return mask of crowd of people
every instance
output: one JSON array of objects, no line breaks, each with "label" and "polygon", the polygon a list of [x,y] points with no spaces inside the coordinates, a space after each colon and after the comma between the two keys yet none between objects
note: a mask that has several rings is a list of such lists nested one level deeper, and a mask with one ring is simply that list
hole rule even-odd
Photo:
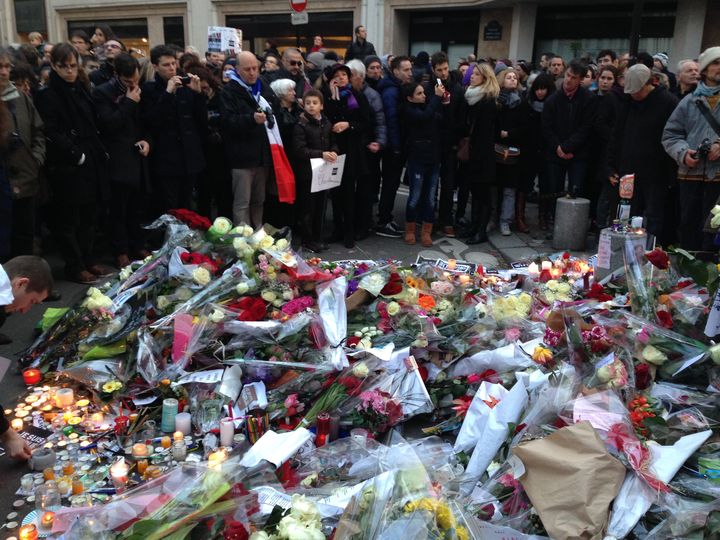
[{"label": "crowd of people", "polygon": [[[664,245],[675,242],[691,250],[713,250],[714,235],[703,232],[705,218],[720,195],[720,46],[678,63],[677,74],[668,71],[668,55],[640,53],[635,57],[605,49],[592,58],[569,60],[548,52],[542,55],[537,66],[525,61],[468,57],[452,67],[445,52],[377,56],[361,25],[342,59],[317,36],[309,53],[290,47],[280,53],[270,41],[262,56],[246,51],[232,56],[163,44],[153,47],[148,58],[137,58],[107,26],[98,25],[92,38],[78,30],[67,43],[47,44],[31,33],[31,44],[0,49],[2,164],[0,171],[0,258],[37,252],[37,239],[46,224],[65,263],[66,277],[82,283],[92,283],[108,271],[96,263],[96,239],[106,243],[119,267],[147,254],[154,241],[141,226],[172,208],[196,208],[202,215],[230,215],[237,224],[291,226],[297,244],[318,254],[335,241],[349,248],[372,233],[430,247],[434,230],[446,236],[466,238],[469,244],[485,242],[492,226],[509,236],[512,229],[527,233],[526,201],[538,199],[540,230],[552,229],[556,199],[565,194],[590,198],[593,227],[602,228],[613,223],[618,202],[617,183],[624,174],[636,175],[631,215],[644,215],[646,229]],[[341,155],[346,156],[341,185],[329,191],[312,192],[311,158],[333,162]],[[394,215],[396,194],[402,181],[410,187],[404,218]],[[333,222],[324,222],[331,201]]]}]

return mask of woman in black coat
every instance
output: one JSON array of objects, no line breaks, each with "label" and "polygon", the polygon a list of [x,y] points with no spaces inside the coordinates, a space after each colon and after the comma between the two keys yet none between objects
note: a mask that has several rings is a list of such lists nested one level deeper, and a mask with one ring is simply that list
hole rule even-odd
[{"label": "woman in black coat", "polygon": [[521,167],[519,156],[510,156],[517,150],[522,154],[525,144],[529,122],[528,106],[521,98],[519,92],[519,78],[517,73],[513,68],[508,68],[499,73],[497,77],[501,89],[498,101],[500,105],[496,130],[496,143],[508,149],[503,158],[498,157],[496,152],[496,171],[498,184],[501,189],[502,202],[500,206],[500,230],[502,235],[507,236],[511,235],[510,228],[514,216],[517,230],[524,233],[529,231],[524,221],[525,203],[525,193],[517,190],[521,176]]},{"label": "woman in black coat", "polygon": [[353,89],[350,84],[351,70],[344,65],[335,64],[329,74],[328,85],[323,89],[324,97],[324,111],[332,124],[340,154],[346,155],[341,186],[331,191],[335,229],[330,238],[331,242],[343,241],[346,248],[351,249],[355,244],[355,206],[361,198],[361,190],[358,184],[365,178],[368,172],[365,156],[365,148],[369,142],[373,127],[371,109],[364,94]]},{"label": "woman in black coat", "polygon": [[477,244],[487,241],[486,229],[490,219],[492,186],[495,182],[496,172],[494,145],[498,108],[496,100],[499,94],[499,87],[491,67],[487,64],[472,63],[466,73],[463,82],[467,87],[464,101],[458,118],[464,118],[465,122],[462,126],[464,136],[469,137],[469,161],[466,166],[472,197],[472,215],[470,228],[461,235],[469,239],[466,244]]},{"label": "woman in black coat", "polygon": [[52,70],[48,86],[36,95],[36,106],[44,122],[47,141],[46,170],[53,195],[51,225],[64,261],[67,277],[81,283],[93,283],[105,272],[91,260],[95,231],[95,218],[99,204],[109,197],[109,185],[106,168],[107,164],[107,154],[100,140],[96,120],[96,111],[87,88],[78,80],[79,60],[77,51],[68,43],[60,43],[53,48],[51,59]]}]

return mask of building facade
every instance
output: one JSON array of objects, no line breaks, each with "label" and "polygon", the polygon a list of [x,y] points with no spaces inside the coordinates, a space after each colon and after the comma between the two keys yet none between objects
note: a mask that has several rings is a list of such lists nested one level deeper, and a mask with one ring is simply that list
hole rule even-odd
[{"label": "building facade", "polygon": [[[627,51],[635,0],[586,0],[582,3],[569,0],[447,0],[439,6],[437,0],[308,0],[308,25],[292,26],[289,0],[114,0],[0,0],[0,41],[13,43],[24,40],[30,31],[39,30],[52,42],[64,40],[77,28],[92,32],[94,23],[105,22],[130,46],[146,50],[158,43],[193,45],[203,51],[207,46],[207,26],[230,26],[243,30],[243,48],[261,53],[270,39],[280,48],[297,45],[308,49],[314,35],[323,35],[327,47],[342,51],[349,44],[355,25],[367,26],[369,41],[375,44],[378,53],[412,54],[422,51],[446,50],[453,60],[473,52],[480,57],[535,59],[544,51],[552,51],[567,57],[593,55],[603,48]],[[669,52],[673,63],[679,59],[694,57],[705,47],[720,44],[720,0],[655,0],[643,1],[640,50]]]}]

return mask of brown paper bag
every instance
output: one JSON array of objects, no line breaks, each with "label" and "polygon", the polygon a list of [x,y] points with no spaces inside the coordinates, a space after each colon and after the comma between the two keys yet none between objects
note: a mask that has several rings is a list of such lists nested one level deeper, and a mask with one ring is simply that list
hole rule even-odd
[{"label": "brown paper bag", "polygon": [[545,438],[518,445],[513,452],[522,462],[526,471],[520,480],[550,537],[556,540],[571,539],[601,539],[609,517],[610,504],[616,496],[625,476],[625,467],[607,452],[606,447],[589,422],[582,422],[563,428]]}]

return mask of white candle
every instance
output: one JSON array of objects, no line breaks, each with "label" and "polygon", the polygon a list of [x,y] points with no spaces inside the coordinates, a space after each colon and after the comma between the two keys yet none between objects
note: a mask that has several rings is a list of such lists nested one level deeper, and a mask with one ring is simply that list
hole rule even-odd
[{"label": "white candle", "polygon": [[191,413],[184,412],[178,413],[175,417],[175,430],[181,432],[185,435],[189,435],[191,432]]},{"label": "white candle", "polygon": [[56,405],[60,408],[64,408],[72,406],[74,402],[74,393],[72,389],[68,388],[61,388],[56,391]]},{"label": "white candle", "polygon": [[124,459],[120,459],[110,467],[110,472],[115,488],[121,488],[127,484],[128,480],[129,467]]},{"label": "white candle", "polygon": [[234,434],[234,428],[235,428],[233,419],[229,418],[223,418],[220,423],[220,444],[224,447],[228,447],[232,445]]},{"label": "white candle", "polygon": [[541,266],[542,271],[549,270],[552,268],[552,263],[549,261],[542,261]]},{"label": "white candle", "polygon": [[539,275],[539,269],[538,265],[534,262],[532,262],[528,267],[528,272],[530,277],[538,277]]}]

